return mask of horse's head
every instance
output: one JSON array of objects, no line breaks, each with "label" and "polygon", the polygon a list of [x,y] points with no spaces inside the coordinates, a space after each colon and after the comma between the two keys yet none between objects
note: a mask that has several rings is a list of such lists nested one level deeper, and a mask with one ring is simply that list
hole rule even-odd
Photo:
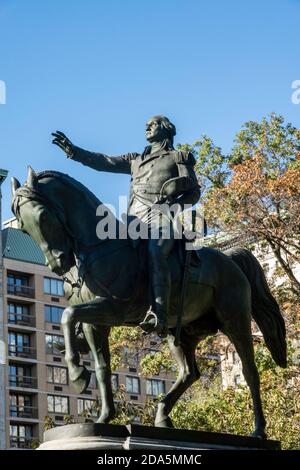
[{"label": "horse's head", "polygon": [[75,263],[72,240],[67,231],[66,225],[63,212],[51,199],[51,193],[47,194],[47,191],[43,190],[41,186],[46,187],[39,183],[38,176],[30,166],[26,183],[22,187],[17,179],[12,178],[12,193],[13,197],[12,204],[12,209],[18,221],[19,226],[22,231],[28,234],[35,240],[42,250],[46,258],[47,264],[54,273],[62,275],[69,271]]}]

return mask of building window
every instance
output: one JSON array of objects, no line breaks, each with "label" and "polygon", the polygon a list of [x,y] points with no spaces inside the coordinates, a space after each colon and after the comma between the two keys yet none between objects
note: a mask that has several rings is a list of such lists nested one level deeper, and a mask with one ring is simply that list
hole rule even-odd
[{"label": "building window", "polygon": [[50,334],[46,334],[45,336],[46,348],[46,353],[49,354],[57,355],[61,355],[61,352],[64,348],[64,337],[62,336],[54,335]]},{"label": "building window", "polygon": [[111,377],[112,389],[115,393],[117,391],[119,387],[119,383],[118,376],[117,374],[112,374]]},{"label": "building window", "polygon": [[57,296],[64,296],[63,281],[51,278],[44,277],[44,292],[45,294],[49,294]]},{"label": "building window", "polygon": [[67,385],[68,384],[68,380],[67,369],[63,367],[51,366],[47,366],[47,382],[57,384]]},{"label": "building window", "polygon": [[55,413],[69,414],[69,402],[68,397],[61,396],[55,395],[49,395],[47,396],[48,408],[48,412]]},{"label": "building window", "polygon": [[13,387],[34,388],[36,384],[36,380],[32,375],[31,368],[29,367],[16,365],[14,364],[9,366],[9,384],[12,388]]},{"label": "building window", "polygon": [[61,323],[61,319],[64,308],[53,306],[45,305],[44,311],[45,319],[46,322],[59,324]]},{"label": "building window", "polygon": [[139,354],[138,352],[134,352],[129,348],[126,345],[123,349],[123,359],[124,363],[128,365],[129,367],[133,367],[137,368],[139,365]]},{"label": "building window", "polygon": [[237,386],[241,384],[241,377],[238,373],[238,375],[235,375],[234,380],[235,386]]},{"label": "building window", "polygon": [[31,448],[31,443],[33,434],[32,429],[32,427],[28,425],[10,425],[10,446],[14,448]]},{"label": "building window", "polygon": [[140,392],[140,383],[139,378],[131,376],[126,376],[126,392],[128,393],[139,394]]},{"label": "building window", "polygon": [[24,323],[28,323],[29,321],[29,309],[27,305],[18,304],[14,303],[8,303],[8,319],[9,323],[12,323],[17,324],[21,322]]},{"label": "building window", "polygon": [[147,380],[146,381],[146,394],[149,395],[153,396],[157,396],[163,393],[165,393],[165,385],[164,381],[160,380],[149,379]]},{"label": "building window", "polygon": [[33,413],[32,402],[31,396],[25,395],[11,394],[10,397],[10,416],[12,417],[31,418],[33,417]]},{"label": "building window", "polygon": [[30,336],[26,334],[11,332],[10,331],[8,335],[9,349],[9,355],[12,356],[16,356],[26,354],[30,354],[31,349],[30,346]]},{"label": "building window", "polygon": [[95,404],[95,400],[85,399],[78,399],[77,402],[77,409],[78,415],[86,415],[95,416],[95,418],[98,414],[97,411],[93,405]]},{"label": "building window", "polygon": [[23,296],[23,295],[27,296],[29,293],[29,282],[28,277],[9,273],[7,276],[7,292],[10,294]]},{"label": "building window", "polygon": [[91,375],[89,384],[88,388],[92,389],[96,389],[97,387],[97,383],[96,376],[95,372],[91,372]]}]

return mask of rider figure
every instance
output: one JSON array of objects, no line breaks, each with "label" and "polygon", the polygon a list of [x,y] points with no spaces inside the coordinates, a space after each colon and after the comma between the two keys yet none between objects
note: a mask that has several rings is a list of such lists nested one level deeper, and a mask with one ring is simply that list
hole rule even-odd
[{"label": "rider figure", "polygon": [[131,184],[128,214],[139,219],[150,227],[156,226],[156,232],[154,237],[150,237],[148,241],[149,273],[152,290],[152,307],[148,312],[144,320],[140,325],[147,332],[155,331],[162,336],[167,335],[167,318],[170,296],[170,276],[167,259],[174,245],[174,236],[170,219],[165,210],[159,210],[160,204],[167,204],[167,207],[175,203],[179,204],[181,208],[186,204],[193,205],[199,200],[200,192],[194,169],[195,160],[191,152],[174,150],[173,141],[176,131],[175,127],[165,116],[154,116],[146,124],[146,137],[149,144],[141,154],[131,153],[115,157],[110,157],[100,153],[90,152],[76,146],[60,131],[53,134],[53,142],[65,151],[68,157],[90,167],[100,171],[131,174]]}]

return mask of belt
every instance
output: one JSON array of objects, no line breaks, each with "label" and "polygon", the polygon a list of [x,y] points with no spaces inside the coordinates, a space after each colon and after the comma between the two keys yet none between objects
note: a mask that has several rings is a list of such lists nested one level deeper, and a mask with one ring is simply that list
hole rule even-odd
[{"label": "belt", "polygon": [[162,185],[152,185],[148,183],[141,183],[139,184],[135,184],[133,185],[133,189],[134,193],[141,194],[147,194],[158,195],[160,194],[161,186]]}]

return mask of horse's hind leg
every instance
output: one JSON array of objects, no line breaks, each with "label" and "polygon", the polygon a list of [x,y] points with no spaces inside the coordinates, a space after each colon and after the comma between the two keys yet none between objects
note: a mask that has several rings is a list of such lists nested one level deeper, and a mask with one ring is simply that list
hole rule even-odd
[{"label": "horse's hind leg", "polygon": [[165,397],[159,402],[155,422],[155,426],[160,427],[173,427],[171,419],[168,416],[176,402],[180,397],[200,376],[196,363],[195,356],[195,350],[200,338],[186,336],[182,329],[181,342],[179,346],[174,346],[174,336],[170,335],[168,337],[169,347],[172,355],[178,364],[179,370],[177,380]]},{"label": "horse's hind leg", "polygon": [[253,402],[255,419],[255,429],[252,435],[253,437],[266,438],[265,427],[266,424],[263,412],[260,394],[260,381],[258,371],[254,359],[254,352],[250,320],[248,316],[243,316],[243,312],[238,316],[236,316],[229,321],[225,323],[221,330],[232,341],[241,360],[243,374],[250,389]]},{"label": "horse's hind leg", "polygon": [[97,421],[99,423],[107,423],[115,417],[115,409],[112,390],[111,379],[110,354],[109,349],[109,337],[110,327],[101,326],[101,327],[84,323],[83,326],[85,337],[89,345],[95,361],[95,372],[99,387],[101,402],[101,414]]}]

